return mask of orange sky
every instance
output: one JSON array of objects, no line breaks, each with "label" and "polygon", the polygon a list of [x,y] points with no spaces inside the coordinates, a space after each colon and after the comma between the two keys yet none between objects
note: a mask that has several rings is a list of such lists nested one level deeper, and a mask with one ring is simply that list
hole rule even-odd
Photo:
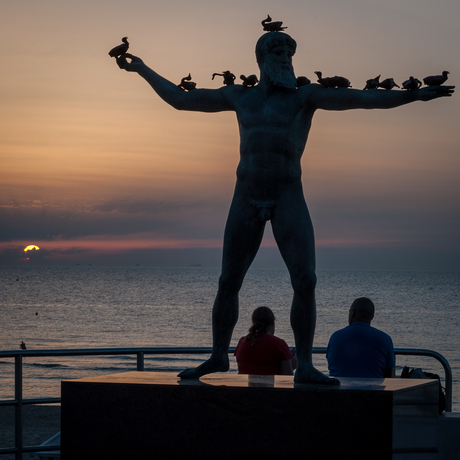
[{"label": "orange sky", "polygon": [[[460,4],[457,0],[423,1],[330,0],[300,4],[292,0],[279,3],[254,1],[214,2],[203,0],[190,9],[188,1],[173,1],[160,6],[148,1],[40,1],[3,2],[0,26],[3,61],[0,91],[0,261],[12,264],[27,244],[38,244],[44,260],[92,253],[125,254],[134,249],[219,247],[233,189],[238,158],[238,132],[234,113],[208,114],[177,112],[162,102],[139,76],[120,71],[106,53],[127,34],[133,52],[161,74],[177,83],[189,72],[200,87],[218,88],[222,82],[211,74],[229,69],[237,75],[258,73],[254,55],[254,44],[262,32],[260,21],[269,13],[276,20],[282,20],[299,45],[294,60],[296,73],[314,79],[313,71],[347,76],[355,88],[362,88],[368,78],[381,74],[400,83],[412,74],[418,78],[450,70],[450,83],[455,85],[460,71],[458,56]],[[448,261],[459,252],[460,102],[457,94],[453,98],[409,105],[389,111],[317,112],[303,160],[305,194],[313,217],[321,266],[321,248],[349,248],[443,253]],[[274,246],[270,230],[265,245]]]}]

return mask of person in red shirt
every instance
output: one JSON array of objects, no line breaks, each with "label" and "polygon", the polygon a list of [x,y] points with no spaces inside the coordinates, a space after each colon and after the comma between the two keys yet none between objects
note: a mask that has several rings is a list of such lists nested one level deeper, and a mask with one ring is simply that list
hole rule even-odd
[{"label": "person in red shirt", "polygon": [[272,375],[293,375],[293,361],[293,357],[290,349],[286,342],[278,337],[274,336],[275,326],[275,317],[271,309],[264,306],[255,309],[252,315],[252,325],[247,336],[241,337],[234,353],[237,360],[239,374]]}]

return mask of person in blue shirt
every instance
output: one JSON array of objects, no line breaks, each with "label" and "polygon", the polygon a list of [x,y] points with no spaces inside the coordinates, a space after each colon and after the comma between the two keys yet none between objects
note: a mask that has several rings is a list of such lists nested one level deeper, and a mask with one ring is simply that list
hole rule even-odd
[{"label": "person in blue shirt", "polygon": [[326,354],[330,375],[336,377],[380,378],[393,377],[395,364],[393,342],[389,335],[371,326],[375,311],[375,307],[372,301],[365,297],[360,297],[353,302],[349,311],[348,326],[333,333],[329,341]]}]

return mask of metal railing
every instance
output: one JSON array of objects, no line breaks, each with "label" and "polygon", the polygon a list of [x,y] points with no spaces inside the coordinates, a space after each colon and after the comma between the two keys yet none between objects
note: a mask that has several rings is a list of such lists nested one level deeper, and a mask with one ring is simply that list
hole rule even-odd
[{"label": "metal railing", "polygon": [[[0,455],[14,454],[16,460],[22,460],[23,454],[44,451],[55,451],[60,450],[60,445],[34,446],[23,446],[23,405],[60,403],[61,398],[45,398],[23,399],[23,357],[59,357],[92,356],[137,355],[137,371],[144,371],[144,355],[209,354],[213,350],[209,347],[164,347],[162,348],[114,348],[80,349],[24,350],[0,351],[0,358],[14,358],[15,370],[15,398],[11,400],[0,400],[0,406],[15,406],[15,447],[0,448]],[[432,350],[420,349],[411,349],[395,348],[395,355],[401,355],[424,356],[434,358],[442,364],[445,375],[446,403],[446,412],[452,412],[452,372],[448,361],[440,354]],[[326,347],[313,347],[313,354],[326,354]],[[228,352],[233,354],[235,348],[231,347]]]}]

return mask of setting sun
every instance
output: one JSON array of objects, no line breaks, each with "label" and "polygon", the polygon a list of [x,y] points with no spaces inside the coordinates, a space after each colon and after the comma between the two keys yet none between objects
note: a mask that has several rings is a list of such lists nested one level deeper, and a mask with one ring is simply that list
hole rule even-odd
[{"label": "setting sun", "polygon": [[34,245],[29,245],[23,249],[25,253],[30,250],[39,250],[40,248],[38,246]]}]

